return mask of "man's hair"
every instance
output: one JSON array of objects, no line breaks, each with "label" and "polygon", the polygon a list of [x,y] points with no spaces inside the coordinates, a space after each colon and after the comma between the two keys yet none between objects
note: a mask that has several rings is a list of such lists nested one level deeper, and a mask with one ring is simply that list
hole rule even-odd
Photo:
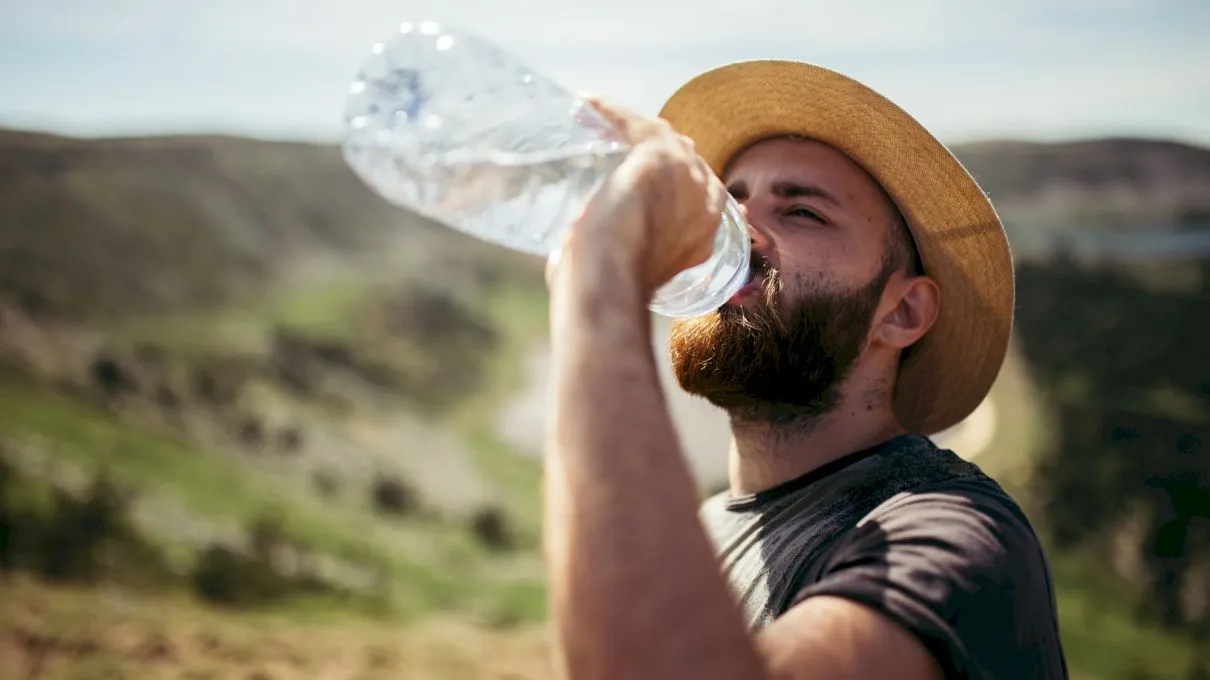
[{"label": "man's hair", "polygon": [[915,241],[904,217],[892,198],[880,187],[891,216],[884,244],[884,262],[888,267],[890,271],[904,269],[909,276],[918,276],[925,273],[923,267]]},{"label": "man's hair", "polygon": [[[914,238],[902,213],[887,193],[879,184],[891,215],[891,219],[887,226],[887,231],[884,243],[883,262],[883,286],[894,271],[903,269],[908,276],[919,276],[925,273]],[[914,344],[903,349],[900,354],[899,361],[900,367],[918,345]]]}]

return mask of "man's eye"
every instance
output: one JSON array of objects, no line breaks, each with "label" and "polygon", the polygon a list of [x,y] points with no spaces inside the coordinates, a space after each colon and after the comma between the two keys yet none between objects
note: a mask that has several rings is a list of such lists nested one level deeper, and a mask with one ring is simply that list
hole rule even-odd
[{"label": "man's eye", "polygon": [[791,208],[787,213],[790,216],[800,218],[809,219],[820,222],[825,221],[815,211],[802,207]]}]

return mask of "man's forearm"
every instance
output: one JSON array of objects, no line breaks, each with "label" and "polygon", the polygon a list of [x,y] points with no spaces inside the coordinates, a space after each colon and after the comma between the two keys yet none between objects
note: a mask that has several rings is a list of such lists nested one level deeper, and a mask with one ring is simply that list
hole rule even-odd
[{"label": "man's forearm", "polygon": [[554,355],[554,402],[546,465],[546,545],[552,613],[556,621],[564,668],[574,680],[593,678],[760,678],[764,671],[697,518],[698,492],[681,453],[659,383],[645,301],[636,281],[621,264],[599,257],[577,259],[571,251],[556,275],[552,323]]}]

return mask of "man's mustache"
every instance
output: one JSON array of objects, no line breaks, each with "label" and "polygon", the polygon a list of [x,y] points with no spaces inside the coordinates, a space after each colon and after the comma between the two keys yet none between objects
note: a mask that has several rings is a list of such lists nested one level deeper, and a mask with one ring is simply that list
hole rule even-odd
[{"label": "man's mustache", "polygon": [[753,250],[750,256],[750,261],[749,282],[758,276],[762,276],[768,279],[770,274],[777,271],[772,265],[767,258],[757,251]]}]

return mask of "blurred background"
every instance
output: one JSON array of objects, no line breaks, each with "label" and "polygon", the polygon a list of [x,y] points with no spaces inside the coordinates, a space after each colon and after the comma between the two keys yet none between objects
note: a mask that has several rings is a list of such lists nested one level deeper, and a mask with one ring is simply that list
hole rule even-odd
[{"label": "blurred background", "polygon": [[[542,261],[481,243],[388,206],[350,173],[339,153],[344,98],[366,50],[406,19],[431,18],[482,32],[569,88],[600,92],[653,115],[676,86],[701,71],[731,60],[772,57],[809,60],[855,76],[898,102],[952,147],[993,199],[1007,224],[1017,266],[1019,302],[1012,352],[990,397],[966,422],[935,437],[1001,480],[1024,504],[1052,551],[1065,646],[1075,678],[1210,678],[1210,128],[1210,3],[1200,0],[749,2],[641,2],[331,1],[0,0],[0,678],[549,678],[539,540],[539,452],[548,356]],[[722,487],[728,433],[720,412],[677,393],[672,408],[704,493]]]}]

